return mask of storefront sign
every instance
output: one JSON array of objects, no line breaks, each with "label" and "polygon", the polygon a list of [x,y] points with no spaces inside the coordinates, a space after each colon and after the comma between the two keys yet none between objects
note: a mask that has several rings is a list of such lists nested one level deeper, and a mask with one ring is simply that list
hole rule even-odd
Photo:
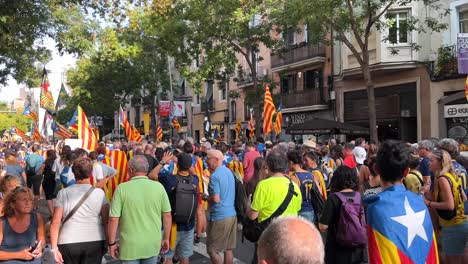
[{"label": "storefront sign", "polygon": [[468,104],[461,104],[457,105],[448,105],[444,106],[444,117],[447,118],[466,117],[468,117]]},{"label": "storefront sign", "polygon": [[457,51],[458,69],[458,73],[461,74],[468,74],[468,34],[464,33],[460,33],[457,37]]}]

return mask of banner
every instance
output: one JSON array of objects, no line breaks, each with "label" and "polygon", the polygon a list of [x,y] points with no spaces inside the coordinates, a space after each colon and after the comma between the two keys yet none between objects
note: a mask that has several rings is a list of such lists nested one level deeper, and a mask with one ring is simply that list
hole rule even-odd
[{"label": "banner", "polygon": [[457,37],[457,51],[458,69],[458,73],[461,74],[468,74],[468,34],[464,33],[459,33]]},{"label": "banner", "polygon": [[147,136],[151,133],[149,131],[150,125],[150,113],[148,112],[144,112],[143,115],[144,128],[144,132],[145,136]]},{"label": "banner", "polygon": [[183,101],[174,101],[173,104],[173,115],[177,117],[184,117],[185,115],[185,102]]},{"label": "banner", "polygon": [[159,101],[159,108],[158,110],[160,118],[162,116],[169,116],[171,111],[171,106],[170,101]]}]

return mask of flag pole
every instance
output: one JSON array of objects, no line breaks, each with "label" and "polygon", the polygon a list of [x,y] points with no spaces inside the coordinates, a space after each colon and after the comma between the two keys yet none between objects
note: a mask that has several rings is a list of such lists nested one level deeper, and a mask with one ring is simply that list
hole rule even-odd
[{"label": "flag pole", "polygon": [[[170,110],[172,113],[173,101],[173,96],[172,79],[170,63],[170,58],[168,54],[167,56],[167,60],[168,72],[169,78],[170,96]],[[170,128],[170,138],[172,142],[173,133],[173,129],[171,125]]]}]

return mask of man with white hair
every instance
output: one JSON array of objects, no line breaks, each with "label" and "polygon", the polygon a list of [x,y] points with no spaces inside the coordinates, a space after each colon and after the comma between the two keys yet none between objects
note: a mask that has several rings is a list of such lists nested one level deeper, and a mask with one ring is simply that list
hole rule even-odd
[{"label": "man with white hair", "polygon": [[422,159],[419,164],[418,169],[421,174],[422,174],[425,184],[428,185],[432,182],[433,175],[429,167],[429,162],[431,153],[434,149],[434,143],[430,140],[423,140],[419,142],[418,143],[418,154],[421,159],[422,157]]},{"label": "man with white hair", "polygon": [[222,165],[224,157],[221,151],[217,150],[208,150],[206,161],[213,172],[210,177],[209,188],[209,195],[206,199],[210,205],[210,218],[208,222],[207,243],[207,251],[210,256],[212,263],[217,264],[222,263],[222,259],[218,252],[224,252],[224,263],[233,263],[233,250],[236,246],[237,222],[236,213],[234,205],[235,195],[235,186],[234,175],[227,167]]},{"label": "man with white hair", "polygon": [[324,264],[324,247],[320,233],[312,223],[301,217],[293,216],[279,217],[272,221],[262,234],[258,242],[258,264]]}]

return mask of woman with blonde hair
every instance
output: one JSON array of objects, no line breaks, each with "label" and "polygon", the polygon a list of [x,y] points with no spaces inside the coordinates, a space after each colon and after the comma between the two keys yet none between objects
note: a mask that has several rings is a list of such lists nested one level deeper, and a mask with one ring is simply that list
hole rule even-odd
[{"label": "woman with blonde hair", "polygon": [[448,152],[440,149],[436,149],[431,154],[429,166],[435,178],[434,187],[431,192],[425,194],[426,197],[425,202],[428,207],[436,210],[441,228],[442,257],[445,259],[444,263],[466,263],[463,258],[466,258],[466,244],[468,241],[468,223],[464,211],[464,203],[466,196],[461,187],[461,181],[454,169],[451,158]]},{"label": "woman with blonde hair", "polygon": [[2,221],[0,225],[0,263],[26,263],[40,264],[41,260],[42,250],[45,244],[44,230],[44,226],[42,218],[40,214],[33,211],[33,194],[31,190],[27,188],[19,186],[12,191],[5,199]]}]

